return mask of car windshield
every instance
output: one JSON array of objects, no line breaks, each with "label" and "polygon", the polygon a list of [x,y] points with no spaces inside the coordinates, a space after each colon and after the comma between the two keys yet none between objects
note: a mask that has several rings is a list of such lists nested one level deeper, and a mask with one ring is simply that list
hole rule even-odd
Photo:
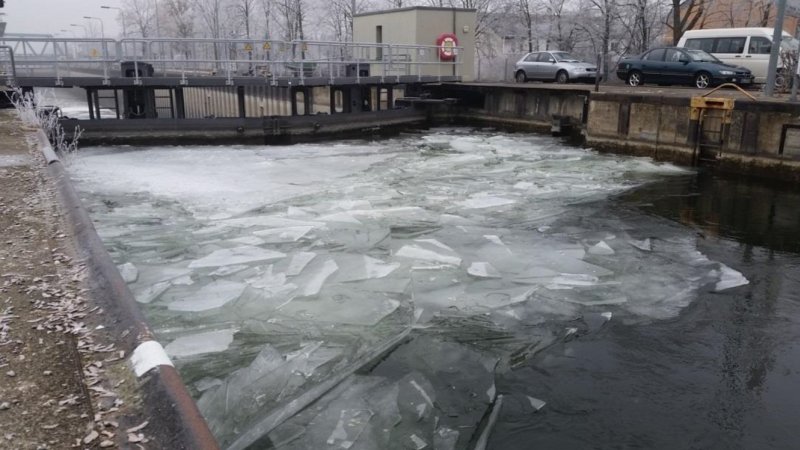
[{"label": "car windshield", "polygon": [[687,50],[691,59],[696,62],[706,62],[721,63],[721,61],[714,56],[702,50]]},{"label": "car windshield", "polygon": [[555,57],[557,61],[562,62],[580,62],[580,60],[566,52],[551,52],[551,54]]}]

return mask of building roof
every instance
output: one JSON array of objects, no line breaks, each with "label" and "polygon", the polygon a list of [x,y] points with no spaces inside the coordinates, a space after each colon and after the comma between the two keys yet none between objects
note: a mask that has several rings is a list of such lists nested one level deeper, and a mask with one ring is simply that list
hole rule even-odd
[{"label": "building roof", "polygon": [[354,17],[361,17],[365,16],[383,14],[399,12],[403,12],[415,10],[434,11],[445,11],[468,12],[476,12],[476,9],[464,8],[440,7],[416,6],[408,7],[393,9],[385,10],[371,11],[355,14]]}]

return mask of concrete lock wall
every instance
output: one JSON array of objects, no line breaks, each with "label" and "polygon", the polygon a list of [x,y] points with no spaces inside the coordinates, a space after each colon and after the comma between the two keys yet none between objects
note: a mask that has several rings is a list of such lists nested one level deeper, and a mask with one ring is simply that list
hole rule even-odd
[{"label": "concrete lock wall", "polygon": [[[589,113],[585,132],[587,145],[605,150],[649,157],[691,166],[696,159],[698,150],[697,140],[714,134],[714,129],[708,130],[691,120],[690,97],[680,98],[670,97],[593,94],[590,98]],[[800,181],[800,146],[794,142],[800,135],[800,106],[782,103],[745,100],[740,99],[735,102],[729,126],[721,129],[721,147],[713,150],[716,166],[720,170],[794,182]]]},{"label": "concrete lock wall", "polygon": [[[437,111],[436,120],[452,123],[488,124],[510,128],[557,132],[574,136],[580,132],[585,144],[601,151],[649,157],[682,165],[709,164],[723,171],[796,183],[800,182],[800,104],[752,100],[742,97],[736,99],[730,112],[730,123],[723,126],[711,120],[717,111],[708,110],[710,119],[702,124],[697,120],[692,120],[691,92],[668,96],[653,94],[594,92],[588,87],[551,87],[531,85],[459,84],[445,83],[433,89],[436,98],[455,98],[455,104]],[[720,92],[719,97],[730,97]]]},{"label": "concrete lock wall", "polygon": [[[354,41],[368,43],[382,42],[386,44],[435,46],[437,38],[443,33],[454,33],[462,50],[455,56],[458,63],[457,74],[465,81],[474,80],[476,11],[471,9],[419,7],[365,13],[354,16]],[[424,54],[400,48],[399,55],[393,55],[395,60],[406,58],[411,61],[426,63],[418,73],[416,67],[410,67],[411,75],[454,75],[453,63],[449,62],[438,63],[438,52],[433,48],[425,50]],[[381,64],[371,64],[371,75],[381,74],[385,69]],[[396,75],[404,69],[401,64],[388,70],[386,75]],[[371,55],[371,58],[378,59],[377,55]]]}]

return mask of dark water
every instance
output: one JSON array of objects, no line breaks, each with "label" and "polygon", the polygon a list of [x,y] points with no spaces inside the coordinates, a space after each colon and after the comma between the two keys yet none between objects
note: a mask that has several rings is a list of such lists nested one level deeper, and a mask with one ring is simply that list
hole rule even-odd
[{"label": "dark water", "polygon": [[[497,377],[498,392],[507,394],[488,448],[497,449],[800,449],[797,431],[800,424],[800,194],[791,190],[705,174],[650,185],[612,201],[613,210],[669,220],[694,228],[701,237],[698,249],[710,258],[736,268],[750,280],[749,285],[717,293],[705,292],[675,319],[628,325],[614,319],[597,331],[547,349],[523,366]],[[531,406],[526,395],[545,400],[548,404],[537,412]]]}]

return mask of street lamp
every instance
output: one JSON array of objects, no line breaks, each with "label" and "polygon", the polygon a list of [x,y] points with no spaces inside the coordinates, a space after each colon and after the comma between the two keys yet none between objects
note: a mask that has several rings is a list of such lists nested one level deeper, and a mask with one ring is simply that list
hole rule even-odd
[{"label": "street lamp", "polygon": [[120,15],[122,25],[123,29],[123,37],[127,37],[126,26],[125,16],[123,12],[122,8],[103,5],[99,7],[102,9],[114,10],[118,10]]},{"label": "street lamp", "polygon": [[73,38],[77,38],[77,36],[74,31],[74,30],[65,29],[61,29],[60,32],[65,33],[71,33],[73,37]]},{"label": "street lamp", "polygon": [[105,38],[104,31],[104,24],[102,19],[97,17],[87,16],[83,16],[84,19],[94,20],[98,20],[100,22],[101,28],[101,38],[103,39]]},{"label": "street lamp", "polygon": [[84,25],[78,24],[70,24],[71,27],[79,27],[83,29],[84,33],[84,38],[88,38],[89,37],[88,34],[89,34],[87,29]]}]

